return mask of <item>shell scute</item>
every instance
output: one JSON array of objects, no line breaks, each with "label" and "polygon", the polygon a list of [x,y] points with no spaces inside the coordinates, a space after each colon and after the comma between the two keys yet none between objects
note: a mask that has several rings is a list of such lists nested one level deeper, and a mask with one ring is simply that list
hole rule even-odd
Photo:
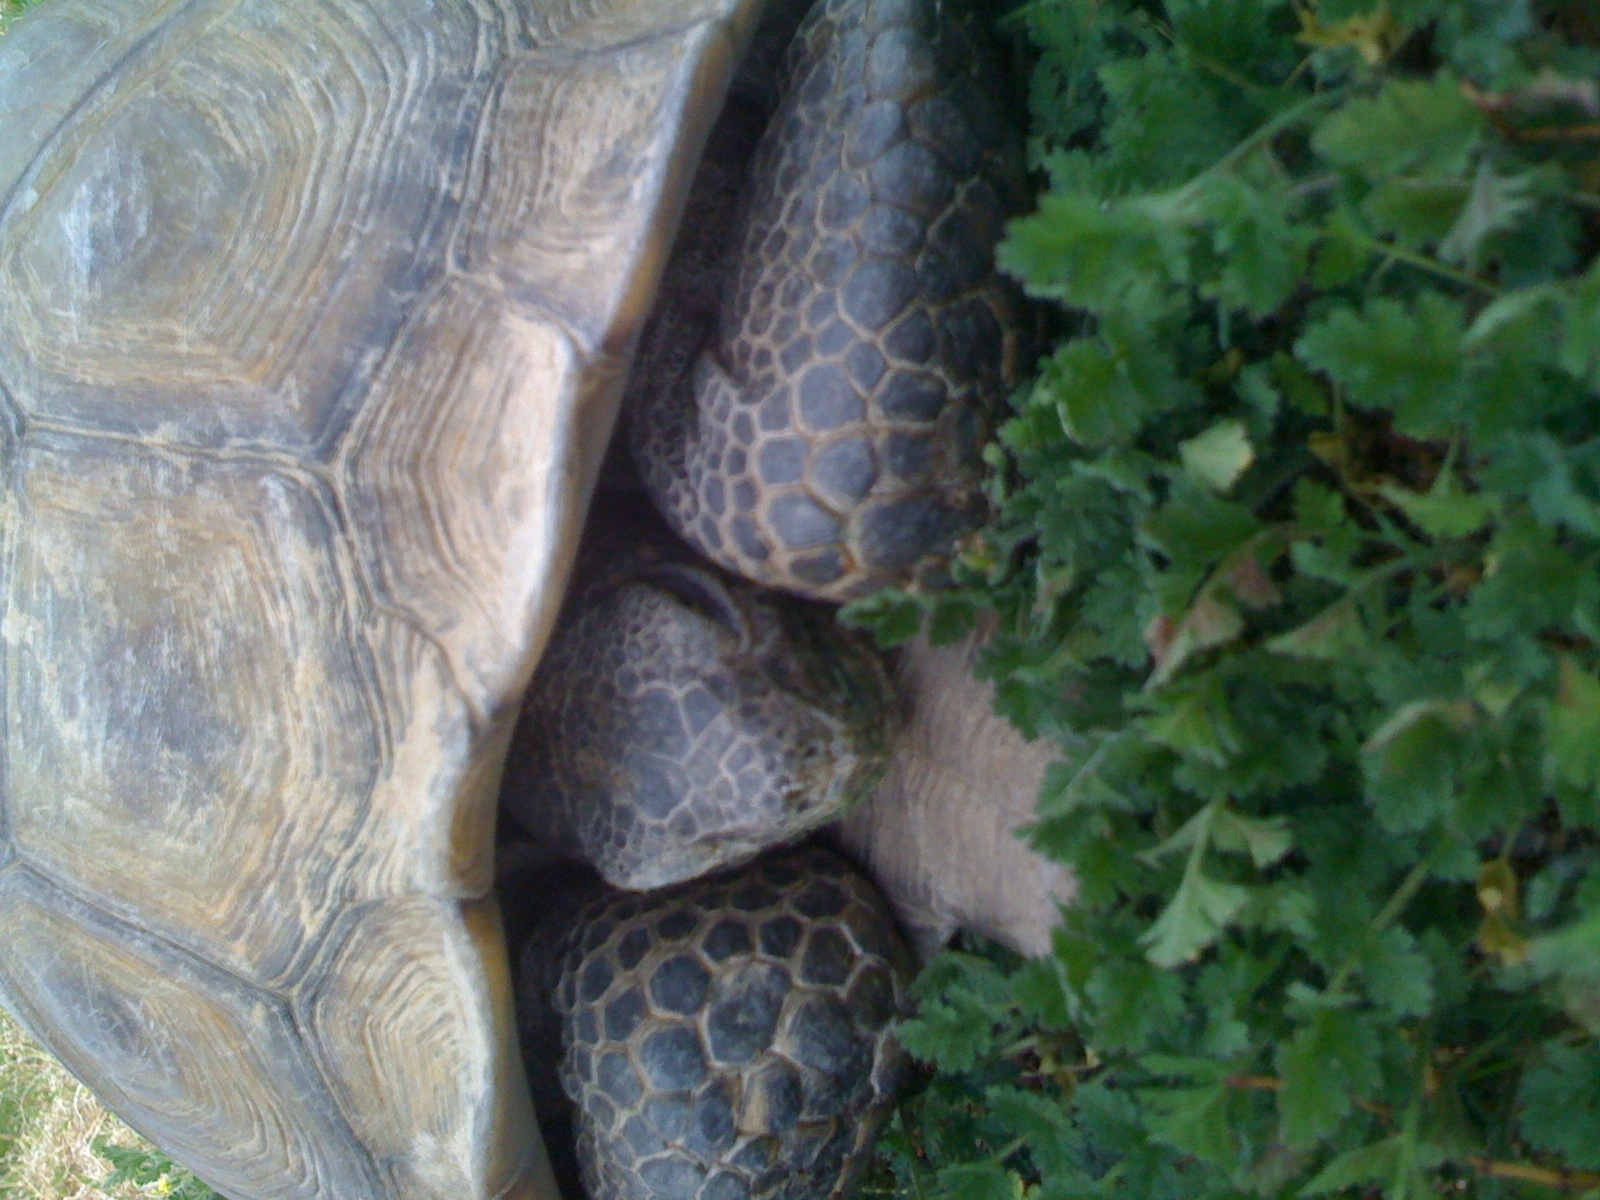
[{"label": "shell scute", "polygon": [[141,1130],[160,1130],[168,1151],[200,1165],[207,1181],[231,1195],[280,1197],[295,1200],[385,1194],[372,1162],[341,1117],[294,1032],[287,1004],[165,943],[77,902],[25,870],[0,879],[0,985],[20,1017],[72,1071]]},{"label": "shell scute", "polygon": [[[528,8],[523,35],[530,46],[562,58],[577,53],[601,51],[727,15],[727,0],[548,0]],[[741,46],[751,33],[751,12],[736,15],[730,32],[734,41]]]},{"label": "shell scute", "polygon": [[309,18],[268,0],[255,0],[218,21],[215,12],[175,22],[42,146],[21,185],[31,201],[14,200],[0,221],[0,370],[29,414],[67,425],[193,445],[251,442],[305,454],[359,397],[374,353],[391,339],[421,281],[442,269],[441,240],[454,224],[465,170],[488,83],[478,58],[479,24],[465,7],[435,14],[371,0],[326,0],[311,19],[312,36],[291,27]]},{"label": "shell scute", "polygon": [[[491,0],[396,5],[383,0],[52,0],[0,44],[0,457],[0,703],[0,995],[43,1040],[139,1129],[240,1200],[410,1200],[423,1195],[532,1200],[555,1195],[511,1053],[510,993],[489,890],[494,796],[518,690],[556,613],[583,505],[615,413],[629,346],[704,132],[754,0],[712,0],[690,13],[653,0],[611,5],[662,67],[628,92],[634,144],[655,157],[585,164],[555,144],[613,105],[594,79],[583,112],[508,104],[525,4]],[[626,167],[638,174],[560,265],[577,277],[453,270],[452,250],[492,224],[483,204],[515,187],[519,155],[542,164],[530,219],[563,229],[539,200],[603,197]],[[494,252],[526,265],[547,228],[500,226]]]},{"label": "shell scute", "polygon": [[410,614],[448,655],[456,681],[477,711],[484,713],[521,684],[529,640],[542,640],[543,587],[559,567],[566,525],[575,524],[583,496],[569,494],[576,447],[571,433],[583,402],[579,354],[564,331],[549,322],[517,314],[496,290],[453,276],[443,281],[401,336],[373,385],[373,395],[342,448],[345,488],[353,537],[380,596]]},{"label": "shell scute", "polygon": [[168,18],[183,0],[160,0],[134,12],[126,0],[84,0],[61,15],[53,27],[41,28],[33,21],[7,33],[7,52],[0,64],[0,95],[28,97],[28,103],[0,112],[0,197],[7,196],[52,133],[83,96],[156,27]]},{"label": "shell scute", "polygon": [[0,669],[9,682],[5,716],[11,832],[21,854],[159,933],[258,983],[283,978],[335,902],[344,869],[340,854],[359,824],[359,799],[372,793],[377,755],[374,715],[362,690],[372,686],[352,641],[344,579],[325,501],[303,480],[253,463],[173,463],[120,445],[40,435],[23,444],[19,505],[27,520],[4,581]]},{"label": "shell scute", "polygon": [[498,925],[488,904],[410,897],[366,907],[333,946],[327,967],[301,987],[299,999],[327,1078],[356,1132],[403,1196],[500,1196],[525,1167],[523,1148],[534,1143],[524,1103],[502,1103],[505,1095],[521,1095],[508,1011],[496,1003],[494,981],[480,973],[477,963],[506,961]]},{"label": "shell scute", "polygon": [[[586,351],[627,347],[649,309],[666,239],[659,225],[641,225],[636,216],[678,175],[674,157],[699,145],[716,105],[704,95],[725,72],[732,49],[723,30],[707,26],[677,38],[652,39],[590,54],[532,53],[513,62],[495,100],[497,115],[480,158],[482,168],[469,201],[473,220],[464,224],[452,255],[459,270],[497,283],[510,297],[545,312],[571,330]],[[663,129],[657,112],[662,100],[689,113],[685,128],[670,135]],[[665,204],[673,212],[682,199],[681,190]]]}]

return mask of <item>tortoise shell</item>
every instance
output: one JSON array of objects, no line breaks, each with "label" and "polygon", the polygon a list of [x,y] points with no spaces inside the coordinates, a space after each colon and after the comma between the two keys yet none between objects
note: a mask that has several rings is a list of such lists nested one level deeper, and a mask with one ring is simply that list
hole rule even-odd
[{"label": "tortoise shell", "polygon": [[516,1055],[505,952],[491,890],[495,790],[520,695],[554,620],[637,330],[648,309],[694,164],[760,0],[316,0],[54,0],[0,41],[0,706],[0,1000],[118,1113],[233,1198],[554,1197]]}]

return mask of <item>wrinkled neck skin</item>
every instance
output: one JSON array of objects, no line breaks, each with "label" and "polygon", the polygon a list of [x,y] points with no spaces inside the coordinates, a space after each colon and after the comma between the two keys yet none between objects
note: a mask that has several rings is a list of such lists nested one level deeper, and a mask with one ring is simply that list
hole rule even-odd
[{"label": "wrinkled neck skin", "polygon": [[871,798],[831,829],[831,836],[868,871],[888,897],[923,961],[961,929],[990,938],[1028,956],[1047,954],[1062,905],[1071,901],[1077,889],[1069,871],[1028,847],[1015,832],[1031,820],[1045,769],[1058,755],[1046,740],[1027,742],[1015,728],[994,713],[992,687],[972,677],[972,662],[983,641],[982,631],[951,647],[935,647],[920,638],[902,650],[894,672],[903,725],[887,776]]}]

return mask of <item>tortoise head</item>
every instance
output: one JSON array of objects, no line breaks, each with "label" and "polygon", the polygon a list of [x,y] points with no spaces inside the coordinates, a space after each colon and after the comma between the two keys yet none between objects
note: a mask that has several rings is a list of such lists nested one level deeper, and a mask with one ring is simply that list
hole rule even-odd
[{"label": "tortoise head", "polygon": [[883,774],[894,721],[887,675],[871,646],[840,629],[830,611],[767,593],[705,565],[657,560],[610,572],[600,582],[580,588],[558,627],[525,702],[501,799],[530,830],[592,864],[611,884],[635,890],[663,886],[745,861],[769,846],[790,842],[841,814],[871,791]]}]

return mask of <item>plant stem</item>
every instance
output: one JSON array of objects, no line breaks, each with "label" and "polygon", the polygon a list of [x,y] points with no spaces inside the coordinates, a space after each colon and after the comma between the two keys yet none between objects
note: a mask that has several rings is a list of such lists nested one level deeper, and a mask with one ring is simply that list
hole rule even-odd
[{"label": "plant stem", "polygon": [[1326,92],[1315,94],[1284,111],[1251,134],[1188,185],[1213,172],[1227,169],[1270,142],[1283,132],[1299,124],[1344,95],[1343,89],[1333,89]]},{"label": "plant stem", "polygon": [[1242,1090],[1254,1090],[1274,1092],[1282,1091],[1283,1081],[1275,1077],[1262,1075],[1238,1074],[1228,1076],[1224,1081],[1225,1085],[1231,1088]]},{"label": "plant stem", "polygon": [[1600,1187],[1600,1172],[1578,1171],[1543,1167],[1532,1164],[1494,1160],[1481,1156],[1472,1156],[1468,1160],[1473,1169],[1480,1174],[1495,1178],[1528,1182],[1556,1188],[1563,1191],[1585,1190]]},{"label": "plant stem", "polygon": [[1002,1163],[1016,1153],[1027,1146],[1029,1140],[1024,1136],[1019,1136],[995,1154],[993,1158],[995,1162]]},{"label": "plant stem", "polygon": [[1151,26],[1181,56],[1196,66],[1247,93],[1270,93],[1273,88],[1252,81],[1225,65],[1195,51],[1186,44],[1180,41],[1172,27],[1164,22],[1157,21]]},{"label": "plant stem", "polygon": [[1514,140],[1525,141],[1571,141],[1600,139],[1600,122],[1592,122],[1572,125],[1536,127],[1515,130],[1511,135]]},{"label": "plant stem", "polygon": [[1412,869],[1365,932],[1360,943],[1340,967],[1326,989],[1326,994],[1337,994],[1360,963],[1361,955],[1373,938],[1395,920],[1425,881],[1431,868],[1431,855],[1425,855]]},{"label": "plant stem", "polygon": [[[1245,1074],[1237,1074],[1226,1077],[1223,1081],[1225,1086],[1238,1090],[1252,1090],[1276,1093],[1281,1091],[1284,1085],[1282,1080],[1273,1076]],[[1388,1106],[1368,1101],[1355,1100],[1356,1107],[1389,1122],[1393,1121],[1393,1112]]]},{"label": "plant stem", "polygon": [[924,1200],[925,1195],[917,1160],[921,1156],[919,1147],[907,1128],[903,1109],[897,1108],[894,1114],[894,1120],[911,1151],[907,1158],[911,1176],[912,1189],[917,1200]]},{"label": "plant stem", "polygon": [[1572,203],[1595,210],[1600,210],[1600,196],[1593,195],[1586,192],[1572,189],[1558,189],[1555,194]]},{"label": "plant stem", "polygon": [[1402,263],[1491,296],[1501,295],[1499,288],[1468,273],[1445,265],[1425,255],[1408,250],[1393,243],[1362,235],[1349,230],[1340,230],[1336,236],[1372,253],[1384,256],[1388,260]]},{"label": "plant stem", "polygon": [[1343,89],[1334,89],[1310,96],[1267,121],[1216,161],[1201,170],[1182,185],[1153,199],[1163,204],[1173,203],[1179,206],[1211,177],[1231,168],[1266,145],[1286,130],[1303,123],[1321,109],[1343,96]]},{"label": "plant stem", "polygon": [[1126,737],[1126,733],[1119,733],[1104,738],[1089,757],[1074,773],[1060,793],[1069,810],[1075,800],[1079,786],[1089,776],[1099,768],[1110,749]]}]

